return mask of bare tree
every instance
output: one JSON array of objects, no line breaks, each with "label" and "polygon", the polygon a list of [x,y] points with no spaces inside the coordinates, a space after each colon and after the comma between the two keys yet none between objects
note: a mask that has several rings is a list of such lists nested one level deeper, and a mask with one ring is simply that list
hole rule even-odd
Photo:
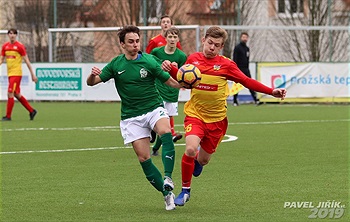
[{"label": "bare tree", "polygon": [[[236,8],[236,20],[234,24],[235,25],[247,26],[259,24],[260,20],[257,18],[263,6],[263,1],[239,0],[235,0]],[[258,31],[246,30],[237,30],[235,31],[231,31],[232,34],[230,40],[230,47],[233,51],[234,46],[240,42],[240,33],[243,31],[248,32],[250,39],[249,43],[251,46],[251,54],[250,59],[254,61],[255,59],[254,55],[259,54],[262,49],[263,44],[255,45],[254,42],[256,39],[260,39],[262,35]],[[230,55],[232,56],[232,50]]]},{"label": "bare tree", "polygon": [[[25,0],[27,1],[4,1],[4,4],[7,4],[6,8],[7,7],[14,10],[3,10],[3,12],[9,20],[4,24],[11,24],[11,26],[23,31],[31,32],[33,37],[33,41],[29,44],[34,45],[35,51],[35,58],[29,58],[33,61],[47,61],[48,57],[48,52],[47,48],[48,42],[47,29],[54,26],[55,23],[58,27],[62,27],[66,24],[69,24],[74,18],[73,13],[75,9],[71,1],[56,1],[58,2],[56,6],[53,5],[53,1]],[[56,17],[54,15],[54,7],[56,7],[58,13]],[[26,45],[27,49],[32,48],[28,45]],[[54,18],[58,19],[54,22]],[[32,55],[29,52],[28,55]]]},{"label": "bare tree", "polygon": [[[182,0],[86,0],[79,1],[63,0],[56,1],[36,0],[24,0],[14,1],[0,0],[1,14],[3,30],[12,27],[33,33],[34,40],[31,44],[35,45],[35,61],[48,61],[48,28],[59,27],[91,27],[90,25],[97,27],[117,27],[131,24],[140,26],[147,25],[159,25],[159,17],[164,14],[171,15],[175,25],[188,25],[192,24],[205,25],[239,25],[252,26],[284,25],[293,27],[298,26],[344,26],[349,25],[349,11],[348,0],[198,0],[194,1]],[[250,37],[251,61],[349,61],[348,47],[350,39],[348,30],[343,31],[315,30],[284,31],[271,29],[261,30],[246,30],[228,30],[229,38],[222,53],[228,57],[232,57],[232,50],[239,40],[240,31],[248,31]],[[60,50],[65,53],[58,61],[76,61],[73,54],[77,52],[77,47],[86,45],[92,50],[82,51],[82,55],[89,54],[97,62],[107,61],[120,52],[116,32],[90,33],[84,41],[84,34],[59,34],[56,39],[57,52]],[[184,49],[187,54],[194,52],[197,44],[194,30],[182,30],[180,39]],[[142,42],[145,46],[148,40],[159,33],[159,30],[142,33]],[[143,11],[146,2],[146,15]],[[344,11],[339,5],[344,4]]]},{"label": "bare tree", "polygon": [[[347,47],[349,43],[349,35],[347,31],[317,30],[286,30],[282,31],[274,32],[276,36],[281,36],[275,43],[276,48],[275,52],[278,52],[279,59],[277,60],[292,61],[312,62],[323,61],[346,61]],[[349,16],[346,11],[342,11],[341,8],[336,8],[335,1],[321,0],[307,0],[295,1],[289,1],[289,5],[278,4],[274,5],[274,11],[276,12],[277,24],[288,26],[345,26],[349,24]],[[281,57],[281,51],[285,55]],[[285,1],[277,1],[281,3]]]}]

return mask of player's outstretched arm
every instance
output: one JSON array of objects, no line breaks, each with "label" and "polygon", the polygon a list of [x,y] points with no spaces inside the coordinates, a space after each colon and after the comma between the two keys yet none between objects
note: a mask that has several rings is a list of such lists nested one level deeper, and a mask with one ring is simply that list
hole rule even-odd
[{"label": "player's outstretched arm", "polygon": [[273,96],[277,98],[281,98],[281,100],[284,100],[285,97],[287,92],[286,89],[280,88],[275,88],[277,89],[273,89],[272,93],[272,97]]},{"label": "player's outstretched arm", "polygon": [[171,77],[165,82],[164,83],[171,87],[176,88],[182,88],[182,87],[176,80]]},{"label": "player's outstretched arm", "polygon": [[87,81],[87,85],[92,86],[93,86],[103,81],[101,79],[99,76],[101,74],[101,70],[97,67],[93,67],[90,75],[88,76]]}]

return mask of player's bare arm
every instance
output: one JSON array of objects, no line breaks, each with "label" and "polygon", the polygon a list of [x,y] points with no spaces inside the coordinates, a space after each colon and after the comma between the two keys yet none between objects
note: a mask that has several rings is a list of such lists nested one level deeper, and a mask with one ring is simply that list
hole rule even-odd
[{"label": "player's bare arm", "polygon": [[93,86],[103,81],[101,79],[99,76],[101,74],[101,70],[97,67],[94,66],[92,69],[91,74],[88,76],[87,81],[87,85],[92,86]]},{"label": "player's bare arm", "polygon": [[24,57],[23,55],[23,60],[24,60],[31,74],[32,81],[36,83],[37,83],[38,80],[33,70],[29,59],[27,55],[25,55]]}]

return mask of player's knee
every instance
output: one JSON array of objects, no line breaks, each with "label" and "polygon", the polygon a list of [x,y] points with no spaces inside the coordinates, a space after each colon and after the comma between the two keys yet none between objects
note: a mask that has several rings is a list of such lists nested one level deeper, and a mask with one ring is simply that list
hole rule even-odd
[{"label": "player's knee", "polygon": [[197,148],[192,146],[186,146],[186,150],[185,151],[186,155],[191,157],[195,157],[197,152]]},{"label": "player's knee", "polygon": [[140,163],[141,163],[149,159],[150,157],[145,156],[147,155],[138,155],[138,159]]},{"label": "player's knee", "polygon": [[166,128],[159,129],[159,131],[157,132],[160,136],[167,133],[171,133],[171,131],[170,127],[166,127]]}]

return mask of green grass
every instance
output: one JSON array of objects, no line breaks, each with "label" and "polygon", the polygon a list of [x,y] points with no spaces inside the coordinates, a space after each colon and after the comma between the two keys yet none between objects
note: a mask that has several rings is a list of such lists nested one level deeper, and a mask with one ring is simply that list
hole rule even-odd
[{"label": "green grass", "polygon": [[[229,129],[226,134],[237,136],[238,140],[221,144],[200,177],[194,178],[192,185],[191,200],[183,207],[179,207],[174,211],[165,211],[162,196],[147,181],[132,149],[124,147],[119,128],[120,103],[97,103],[61,102],[53,103],[35,102],[34,107],[39,111],[35,121],[30,121],[27,112],[16,102],[11,122],[1,122],[1,221],[173,221],[309,221],[310,209],[287,209],[283,207],[285,202],[311,202],[315,205],[324,201],[340,201],[349,208],[349,105],[265,105],[257,107],[252,105],[228,106]],[[176,147],[176,164],[173,178],[176,184],[175,194],[181,189],[180,161],[184,150],[183,144]],[[175,119],[177,131],[183,131],[182,126],[183,114]],[[349,213],[347,208],[344,216],[336,221],[350,221]],[[161,157],[153,157],[155,164],[162,170]],[[47,151],[27,153],[6,153],[21,151]],[[85,148],[107,148],[100,150],[77,150]],[[328,219],[315,219],[310,221],[335,221]],[[2,114],[7,104],[1,102]]]}]

